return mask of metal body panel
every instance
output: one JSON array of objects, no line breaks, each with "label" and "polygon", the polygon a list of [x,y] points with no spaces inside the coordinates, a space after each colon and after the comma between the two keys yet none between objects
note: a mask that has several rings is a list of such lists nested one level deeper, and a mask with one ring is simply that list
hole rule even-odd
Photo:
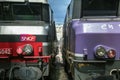
[{"label": "metal body panel", "polygon": [[75,34],[90,33],[120,33],[120,22],[118,21],[109,21],[111,20],[107,21],[102,20],[104,21],[98,21],[100,20],[96,21],[92,20],[94,21],[88,21],[90,20],[86,21],[74,20],[70,22],[73,24],[71,27],[72,28],[75,30]]},{"label": "metal body panel", "polygon": [[[47,55],[51,54],[49,52],[49,48],[48,50],[50,43],[49,45],[48,36],[49,27],[47,26],[43,27],[45,26],[0,26],[0,35],[15,35],[19,35],[18,38],[22,35],[38,35],[38,37],[35,37],[38,39],[37,43],[40,39],[40,41],[44,41],[43,44],[43,55],[47,56]],[[14,42],[15,41],[19,41],[17,38],[17,36],[13,38],[15,38]],[[43,34],[43,38],[42,36]],[[45,37],[46,35],[46,39]]]},{"label": "metal body panel", "polygon": [[29,2],[39,2],[44,3],[48,3],[48,0],[29,0]]},{"label": "metal body panel", "polygon": [[0,0],[0,2],[25,2],[25,0]]},{"label": "metal body panel", "polygon": [[0,34],[8,34],[15,35],[13,34],[17,35],[24,34],[29,34],[42,35],[48,35],[48,28],[49,30],[48,26],[43,27],[45,26],[0,26]]},{"label": "metal body panel", "polygon": [[[120,45],[118,44],[120,40],[120,22],[96,22],[98,21],[94,22],[84,21],[83,22],[78,20],[73,21],[71,22],[72,24],[73,25],[69,26],[71,31],[70,34],[72,34],[68,37],[70,37],[70,44],[71,42],[70,49],[71,51],[78,54],[84,54],[83,51],[85,49],[87,49],[88,55],[88,59],[94,59],[94,50],[95,46],[100,45],[105,45],[111,47],[115,49],[117,54],[116,53],[116,57],[117,61],[120,57],[119,52],[120,54]],[[72,31],[73,29],[73,33]]]},{"label": "metal body panel", "polygon": [[116,55],[116,59],[119,59],[120,55],[119,56],[120,51],[119,46],[120,48],[120,45],[118,44],[120,40],[120,36],[119,38],[120,34],[81,34],[83,35],[78,35],[76,38],[76,43],[74,44],[76,44],[75,48],[76,46],[75,52],[79,53],[84,54],[83,51],[85,49],[87,49],[88,53],[88,59],[94,59],[94,50],[95,46],[100,45],[104,45],[109,46],[115,49],[117,53]]}]

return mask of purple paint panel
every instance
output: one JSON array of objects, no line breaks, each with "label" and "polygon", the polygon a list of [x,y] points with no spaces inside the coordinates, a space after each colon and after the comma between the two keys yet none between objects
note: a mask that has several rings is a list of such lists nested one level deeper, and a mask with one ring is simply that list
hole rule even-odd
[{"label": "purple paint panel", "polygon": [[116,51],[116,58],[114,58],[118,60],[120,57],[120,43],[119,45],[120,41],[120,22],[96,22],[98,21],[94,22],[82,22],[78,20],[74,20],[72,23],[72,28],[74,32],[71,32],[71,35],[74,35],[75,40],[73,41],[71,38],[71,44],[76,44],[74,45],[75,49],[74,52],[78,54],[79,52],[79,54],[83,54],[83,50],[86,49],[87,49],[88,53],[88,59],[94,59],[94,50],[95,46],[100,45],[104,45],[115,49]]}]

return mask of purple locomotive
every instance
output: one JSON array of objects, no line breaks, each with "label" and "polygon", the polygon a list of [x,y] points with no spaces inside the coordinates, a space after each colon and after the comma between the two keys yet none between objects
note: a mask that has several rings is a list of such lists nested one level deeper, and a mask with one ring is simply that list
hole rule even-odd
[{"label": "purple locomotive", "polygon": [[76,0],[72,0],[69,6],[68,5],[67,13],[65,19],[63,31],[64,35],[63,34],[64,39],[63,44],[63,57],[65,65],[65,71],[66,69],[68,73],[70,73],[73,79],[74,80],[120,80],[120,34],[120,6],[120,0]]}]

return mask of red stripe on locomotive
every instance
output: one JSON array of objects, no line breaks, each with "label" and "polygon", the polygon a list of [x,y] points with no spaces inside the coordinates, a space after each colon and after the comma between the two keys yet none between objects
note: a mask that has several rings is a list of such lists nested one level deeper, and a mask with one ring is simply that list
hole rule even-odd
[{"label": "red stripe on locomotive", "polygon": [[[42,46],[43,48],[42,42],[0,42],[0,59],[6,59],[11,58],[8,60],[11,60],[13,62],[20,62],[24,61],[33,62],[37,62],[39,58],[43,60],[45,62],[49,62],[49,60],[50,56],[43,56],[42,53]],[[28,44],[31,45],[33,49],[33,50],[32,54],[28,55],[23,54],[19,55],[17,52],[17,50],[19,47],[23,47],[22,48],[26,45]]]}]

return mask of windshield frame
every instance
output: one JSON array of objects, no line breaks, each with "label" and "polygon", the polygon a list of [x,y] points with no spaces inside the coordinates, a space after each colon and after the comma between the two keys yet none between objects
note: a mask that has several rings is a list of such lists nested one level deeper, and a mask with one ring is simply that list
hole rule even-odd
[{"label": "windshield frame", "polygon": [[[6,13],[3,11],[3,5],[6,3],[3,2],[1,3],[0,4],[1,5],[2,5],[1,11],[2,13],[0,16],[0,20],[29,20],[29,21],[32,20],[38,20],[48,22],[50,22],[50,15],[49,4],[37,3],[31,3],[19,2],[21,3],[15,2],[6,2],[10,7],[9,14],[13,14],[9,16],[11,16],[10,19],[6,19],[5,16],[2,16]],[[18,9],[13,7],[15,7],[15,6],[19,7],[20,4],[20,6],[24,5],[22,6],[31,8],[31,5],[36,7],[34,10],[35,11],[37,11],[38,10],[40,14],[41,12],[40,16],[39,14],[33,15],[34,14],[28,15],[22,15],[24,14],[21,15],[15,14],[15,9]],[[38,7],[36,6],[41,6],[41,8],[36,8]],[[46,13],[43,13],[44,10],[46,10]],[[21,9],[19,12],[22,11]],[[45,6],[47,7],[44,7]],[[26,16],[26,19],[25,18]],[[28,16],[28,19],[27,18]],[[44,19],[45,18],[47,19]]]}]

